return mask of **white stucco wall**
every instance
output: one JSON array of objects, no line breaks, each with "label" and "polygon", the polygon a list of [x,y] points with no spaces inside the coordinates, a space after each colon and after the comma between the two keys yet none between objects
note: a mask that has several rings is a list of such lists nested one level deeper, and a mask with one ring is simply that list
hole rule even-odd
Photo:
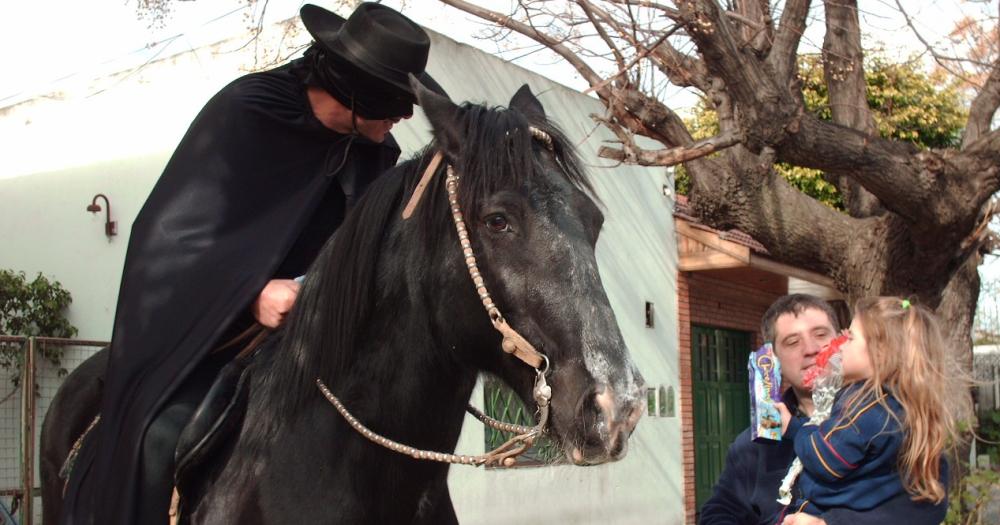
[{"label": "white stucco wall", "polygon": [[[248,57],[205,49],[156,62],[139,71],[65,87],[62,93],[38,98],[0,111],[0,267],[53,276],[72,292],[75,301],[68,314],[84,339],[107,339],[110,335],[118,286],[130,225],[168,157],[194,115],[214,92],[237,75]],[[671,211],[673,203],[660,190],[667,181],[662,171],[632,167],[602,168],[612,163],[595,157],[598,146],[613,137],[603,129],[596,129],[587,115],[604,111],[597,101],[468,47],[434,34],[429,70],[457,101],[468,100],[504,105],[523,82],[529,84],[555,120],[578,146],[605,207],[606,222],[597,253],[604,283],[627,344],[649,385],[679,388],[676,287],[676,252]],[[449,480],[456,509],[463,523],[681,523],[683,519],[683,485],[680,418],[646,417],[632,436],[629,455],[619,463],[587,468],[562,466],[493,470],[454,467]],[[419,114],[394,132],[406,156],[428,141],[426,121]],[[84,211],[94,194],[108,195],[120,234],[108,241],[103,232],[103,212],[95,216]],[[473,454],[483,452],[483,428],[469,420],[460,439],[459,452]],[[655,303],[655,328],[645,328],[644,302]],[[472,401],[482,404],[482,393],[477,390]]]}]

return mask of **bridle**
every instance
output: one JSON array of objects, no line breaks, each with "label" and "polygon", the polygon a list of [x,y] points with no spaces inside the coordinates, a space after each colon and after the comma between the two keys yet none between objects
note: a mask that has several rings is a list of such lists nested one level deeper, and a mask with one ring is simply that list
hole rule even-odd
[{"label": "bridle", "polygon": [[[472,456],[437,452],[418,449],[396,442],[371,430],[355,418],[318,377],[316,383],[321,392],[344,418],[348,424],[368,440],[396,452],[418,459],[465,465],[512,466],[516,457],[526,452],[545,431],[549,416],[549,403],[551,399],[551,388],[546,381],[549,364],[548,358],[537,350],[506,321],[498,306],[494,302],[480,273],[458,199],[458,177],[450,163],[446,168],[447,175],[445,183],[450,209],[466,265],[471,279],[494,328],[503,336],[501,347],[505,352],[513,355],[535,370],[535,378],[532,392],[537,408],[537,425],[529,427],[502,422],[487,416],[470,404],[466,410],[485,425],[497,430],[516,434],[511,438],[488,453]],[[444,155],[439,151],[433,156],[403,212],[404,221],[411,216],[423,193],[442,161]],[[532,125],[529,129],[533,137],[552,152],[553,148],[551,135]]]}]

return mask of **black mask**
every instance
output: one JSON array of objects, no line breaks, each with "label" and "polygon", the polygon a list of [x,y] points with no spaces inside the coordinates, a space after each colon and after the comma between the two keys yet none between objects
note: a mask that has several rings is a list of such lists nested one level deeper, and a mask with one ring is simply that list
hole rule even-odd
[{"label": "black mask", "polygon": [[372,76],[314,43],[305,53],[306,84],[322,88],[342,104],[350,109],[357,115],[368,120],[377,120],[410,117],[413,112],[413,99],[411,95]]}]

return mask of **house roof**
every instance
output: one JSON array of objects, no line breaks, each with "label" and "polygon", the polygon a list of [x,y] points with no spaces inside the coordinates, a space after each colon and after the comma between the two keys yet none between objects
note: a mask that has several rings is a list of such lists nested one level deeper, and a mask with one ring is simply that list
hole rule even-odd
[{"label": "house roof", "polygon": [[692,227],[703,230],[716,233],[720,239],[733,242],[741,245],[750,248],[752,252],[760,254],[769,254],[768,250],[760,243],[754,239],[748,234],[737,229],[733,229],[725,231],[718,230],[702,223],[700,219],[695,216],[686,196],[677,194],[675,204],[674,217],[684,220],[690,223]]},{"label": "house roof", "polygon": [[830,299],[842,299],[831,277],[771,259],[768,250],[759,242],[746,233],[736,229],[724,231],[713,228],[703,223],[695,216],[686,196],[677,195],[674,208],[675,230],[678,235],[679,269],[686,271],[751,269],[789,277],[789,290],[794,288],[799,292],[809,293]]}]

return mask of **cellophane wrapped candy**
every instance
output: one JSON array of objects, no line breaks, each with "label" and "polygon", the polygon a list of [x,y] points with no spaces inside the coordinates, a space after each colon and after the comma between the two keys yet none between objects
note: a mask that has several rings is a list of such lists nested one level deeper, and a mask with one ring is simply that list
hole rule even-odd
[{"label": "cellophane wrapped candy", "polygon": [[[840,335],[829,343],[816,357],[815,366],[806,371],[803,380],[805,387],[811,389],[814,412],[806,424],[818,425],[830,416],[836,394],[842,385],[842,373],[840,348],[847,340],[847,335]],[[792,497],[791,491],[795,481],[802,470],[802,464],[797,457],[790,468],[779,489],[778,502],[787,505],[791,503]]]}]

